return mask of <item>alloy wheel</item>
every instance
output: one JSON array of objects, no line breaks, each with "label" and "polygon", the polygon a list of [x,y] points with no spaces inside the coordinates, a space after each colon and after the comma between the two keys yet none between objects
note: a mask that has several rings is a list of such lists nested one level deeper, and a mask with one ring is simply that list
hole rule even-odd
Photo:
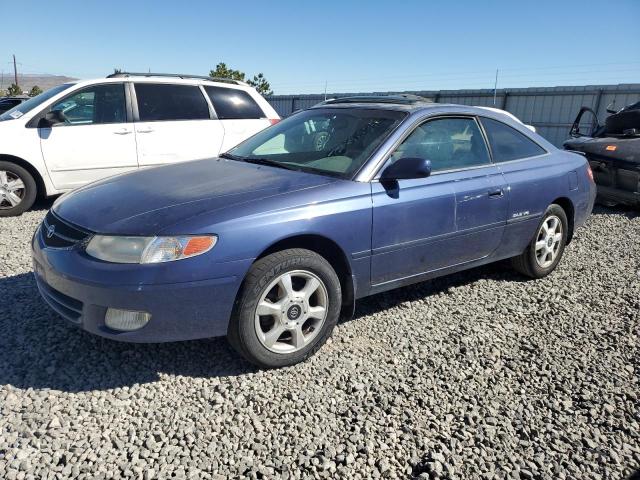
[{"label": "alloy wheel", "polygon": [[547,268],[552,265],[558,254],[563,236],[562,233],[562,223],[558,216],[552,215],[544,220],[537,234],[535,246],[535,255],[537,264],[543,268]]},{"label": "alloy wheel", "polygon": [[255,312],[255,328],[257,336],[262,345],[269,350],[276,353],[291,353],[299,351],[307,345],[319,334],[327,317],[328,307],[328,294],[325,286],[318,276],[306,270],[297,270],[282,274],[274,280],[263,290]]}]

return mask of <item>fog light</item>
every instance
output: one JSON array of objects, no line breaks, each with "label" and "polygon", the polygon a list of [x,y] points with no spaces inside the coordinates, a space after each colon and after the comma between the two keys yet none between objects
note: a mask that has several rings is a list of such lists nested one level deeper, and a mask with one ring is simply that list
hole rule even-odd
[{"label": "fog light", "polygon": [[122,310],[118,309],[109,308],[106,313],[105,318],[105,322],[106,326],[114,330],[127,331],[131,331],[139,329],[146,325],[151,318],[151,314],[146,312]]}]

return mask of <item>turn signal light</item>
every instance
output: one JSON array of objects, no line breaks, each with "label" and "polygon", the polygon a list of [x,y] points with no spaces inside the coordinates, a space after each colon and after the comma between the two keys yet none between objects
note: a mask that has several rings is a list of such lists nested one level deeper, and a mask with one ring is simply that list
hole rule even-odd
[{"label": "turn signal light", "polygon": [[592,183],[595,183],[593,173],[590,165],[587,162],[587,174],[589,178]]},{"label": "turn signal light", "polygon": [[183,256],[192,256],[197,254],[202,253],[210,249],[213,245],[214,239],[209,236],[205,236],[201,237],[194,237],[190,238],[183,250]]},{"label": "turn signal light", "polygon": [[273,125],[274,125],[278,123],[279,121],[280,123],[280,119],[269,119],[269,120],[272,126]]}]

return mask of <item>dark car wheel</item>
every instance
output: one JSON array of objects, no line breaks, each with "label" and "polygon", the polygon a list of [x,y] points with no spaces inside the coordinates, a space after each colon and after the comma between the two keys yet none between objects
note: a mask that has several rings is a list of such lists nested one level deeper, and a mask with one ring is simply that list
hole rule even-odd
[{"label": "dark car wheel", "polygon": [[303,361],[316,352],[330,336],[339,317],[341,305],[341,289],[339,279],[330,264],[320,255],[306,249],[288,249],[267,256],[257,261],[250,270],[243,284],[228,331],[228,338],[232,346],[249,361],[261,367],[270,368],[292,365]]},{"label": "dark car wheel", "polygon": [[532,278],[541,278],[546,276],[554,270],[562,257],[566,243],[568,231],[568,221],[564,210],[558,204],[552,204],[547,209],[538,227],[534,236],[526,250],[520,255],[512,259],[513,267],[519,272]]},{"label": "dark car wheel", "polygon": [[17,216],[21,214],[32,206],[36,198],[37,189],[35,181],[29,172],[23,168],[15,164],[8,162],[0,161],[0,217]]}]

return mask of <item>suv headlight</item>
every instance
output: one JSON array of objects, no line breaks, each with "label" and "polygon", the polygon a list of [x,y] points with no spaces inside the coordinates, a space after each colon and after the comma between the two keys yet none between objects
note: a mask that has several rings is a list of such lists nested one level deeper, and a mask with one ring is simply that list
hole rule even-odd
[{"label": "suv headlight", "polygon": [[116,263],[139,263],[143,264],[167,262],[196,256],[211,250],[217,242],[217,237],[213,235],[205,236],[175,236],[147,237],[125,236],[112,236],[96,235],[91,238],[85,250],[90,256],[104,261]]}]

